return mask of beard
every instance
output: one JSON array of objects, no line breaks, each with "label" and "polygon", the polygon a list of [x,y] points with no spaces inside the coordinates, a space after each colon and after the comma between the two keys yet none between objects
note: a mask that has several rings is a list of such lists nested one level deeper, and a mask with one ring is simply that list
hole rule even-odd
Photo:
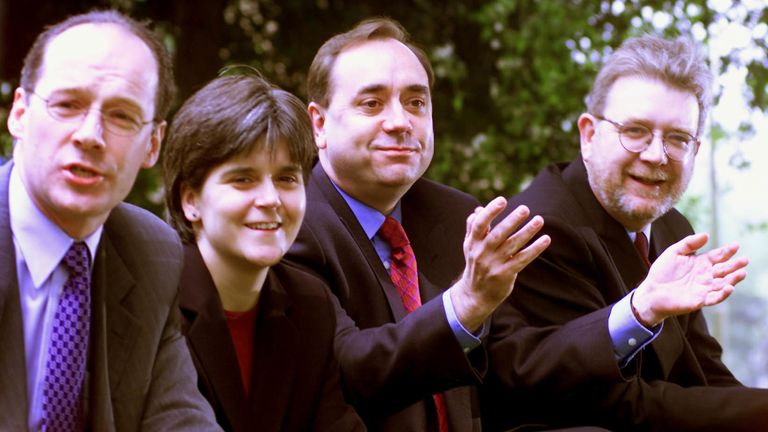
[{"label": "beard", "polygon": [[628,191],[624,184],[626,177],[621,173],[589,173],[588,177],[590,186],[597,199],[608,213],[629,229],[636,230],[648,225],[668,212],[676,204],[680,201],[691,179],[691,172],[684,172],[677,178],[662,171],[654,173],[649,173],[648,177],[657,178],[666,180],[663,186],[656,191],[640,193],[636,191]]}]

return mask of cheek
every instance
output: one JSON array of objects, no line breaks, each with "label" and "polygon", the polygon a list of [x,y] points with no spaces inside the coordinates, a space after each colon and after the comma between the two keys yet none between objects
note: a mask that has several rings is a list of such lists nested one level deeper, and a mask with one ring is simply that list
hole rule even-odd
[{"label": "cheek", "polygon": [[303,219],[306,209],[306,195],[304,189],[300,188],[285,195],[282,201],[287,213],[299,225]]}]

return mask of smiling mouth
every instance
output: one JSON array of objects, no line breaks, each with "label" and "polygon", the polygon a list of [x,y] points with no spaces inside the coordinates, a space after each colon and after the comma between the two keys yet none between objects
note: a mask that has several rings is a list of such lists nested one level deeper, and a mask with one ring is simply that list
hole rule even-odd
[{"label": "smiling mouth", "polygon": [[645,185],[654,186],[658,186],[664,183],[666,181],[663,179],[656,179],[636,176],[630,174],[630,178],[631,178],[637,182],[641,183]]},{"label": "smiling mouth", "polygon": [[245,224],[249,229],[258,230],[276,230],[281,227],[281,223],[277,222],[261,222],[257,223]]}]

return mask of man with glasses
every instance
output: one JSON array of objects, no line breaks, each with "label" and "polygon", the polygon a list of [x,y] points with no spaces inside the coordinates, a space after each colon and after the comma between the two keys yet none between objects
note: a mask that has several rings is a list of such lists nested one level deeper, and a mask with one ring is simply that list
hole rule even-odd
[{"label": "man with glasses", "polygon": [[174,232],[157,217],[123,202],[141,169],[151,167],[157,159],[174,90],[170,58],[159,38],[142,24],[116,12],[103,11],[74,16],[41,32],[27,55],[8,120],[8,128],[14,139],[13,159],[0,167],[0,398],[0,430],[20,431],[219,430],[209,406],[196,389],[196,375],[185,343],[180,333],[176,291],[183,257],[180,243]]},{"label": "man with glasses", "polygon": [[[518,275],[515,292],[495,314],[489,345],[492,372],[483,393],[484,422],[491,431],[532,423],[541,427],[570,427],[591,423],[614,430],[705,431],[759,430],[768,420],[768,390],[744,388],[721,361],[721,347],[709,333],[701,308],[723,302],[746,275],[747,258],[736,258],[737,244],[699,253],[707,241],[707,234],[694,234],[690,223],[672,206],[681,198],[691,178],[705,120],[711,105],[712,75],[692,42],[645,36],[625,42],[607,61],[599,73],[587,101],[588,112],[578,118],[582,153],[573,162],[548,166],[512,204],[524,203],[546,220],[541,233],[551,236],[552,245]],[[549,352],[551,358],[532,373],[518,366],[520,353],[509,348],[526,339],[531,355]],[[543,336],[567,328],[579,330],[583,347],[562,353],[562,344]],[[562,392],[567,383],[582,382]],[[531,333],[542,336],[530,342]]]}]

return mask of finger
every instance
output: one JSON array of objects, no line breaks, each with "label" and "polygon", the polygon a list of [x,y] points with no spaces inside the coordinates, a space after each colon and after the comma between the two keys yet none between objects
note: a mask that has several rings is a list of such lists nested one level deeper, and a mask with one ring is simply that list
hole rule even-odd
[{"label": "finger", "polygon": [[484,207],[474,213],[475,217],[474,216],[470,230],[471,234],[470,237],[476,240],[482,240],[489,232],[491,222],[506,208],[506,199],[502,197],[496,197]]},{"label": "finger", "polygon": [[[510,238],[520,226],[530,215],[530,211],[525,205],[520,205],[493,228],[488,237],[489,246],[495,249],[500,246]],[[539,226],[536,230],[540,229],[542,222],[540,221],[535,224]],[[520,243],[518,247],[526,243],[526,242]]]},{"label": "finger", "polygon": [[740,258],[731,260],[714,265],[712,273],[714,277],[721,278],[726,276],[731,273],[744,268],[748,265],[749,261],[746,257],[740,257]]},{"label": "finger", "polygon": [[543,217],[536,215],[522,227],[507,238],[499,248],[499,253],[506,257],[512,256],[532,240],[536,234],[540,231],[544,224]]},{"label": "finger", "polygon": [[705,232],[688,236],[671,246],[679,255],[689,255],[696,252],[699,249],[705,245],[708,240],[708,236]]},{"label": "finger", "polygon": [[542,253],[551,243],[551,239],[549,235],[543,235],[526,247],[515,254],[509,261],[515,266],[517,266],[517,272],[522,270]]},{"label": "finger", "polygon": [[706,254],[710,262],[714,264],[724,262],[729,259],[735,255],[739,248],[738,243],[729,245],[714,249],[710,251]]},{"label": "finger", "polygon": [[740,269],[730,274],[723,278],[724,282],[731,286],[735,286],[746,278],[747,274],[746,269]]},{"label": "finger", "polygon": [[468,216],[466,222],[466,226],[465,237],[467,237],[471,234],[473,222],[479,210],[479,207],[475,209],[475,211]]},{"label": "finger", "polygon": [[715,291],[711,291],[706,294],[704,298],[704,306],[710,306],[718,304],[722,302],[728,298],[732,293],[734,291],[734,287],[731,285],[725,285],[720,289]]}]

